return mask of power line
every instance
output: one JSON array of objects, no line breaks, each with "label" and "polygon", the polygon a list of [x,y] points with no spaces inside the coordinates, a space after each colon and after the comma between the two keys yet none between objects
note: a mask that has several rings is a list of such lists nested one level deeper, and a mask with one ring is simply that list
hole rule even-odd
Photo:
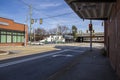
[{"label": "power line", "polygon": [[53,16],[42,18],[45,19],[56,17],[64,16],[65,15],[69,15],[73,13],[74,12],[69,12],[71,13],[66,13]]},{"label": "power line", "polygon": [[[75,12],[70,12],[68,13],[60,14],[53,16],[43,14],[48,17],[44,17],[41,19],[47,19],[52,18],[53,19],[55,17],[60,17],[61,16],[73,14]],[[26,3],[22,0],[18,0],[20,1],[25,4],[25,5],[29,7],[31,5],[27,3]],[[41,11],[40,10],[32,6],[33,9],[37,11]],[[56,20],[56,19],[55,18],[55,20]]]},{"label": "power line", "polygon": [[[56,21],[59,20],[54,18],[57,17],[68,15],[73,14],[75,12],[70,12],[68,13],[60,14],[52,16],[44,14],[44,15],[48,17],[44,17],[41,19],[52,19]],[[30,4],[27,3],[22,0],[18,0],[20,1],[25,5],[28,7],[30,7]],[[40,9],[38,9],[32,6],[32,9],[40,12]],[[47,23],[50,25],[55,25],[57,24],[52,24],[45,21]],[[37,19],[37,20],[41,18],[35,18],[33,19]],[[74,21],[75,24],[77,21]],[[70,25],[70,24],[69,23],[69,25]]]},{"label": "power line", "polygon": [[26,3],[22,0],[18,0],[28,7],[31,5]]}]

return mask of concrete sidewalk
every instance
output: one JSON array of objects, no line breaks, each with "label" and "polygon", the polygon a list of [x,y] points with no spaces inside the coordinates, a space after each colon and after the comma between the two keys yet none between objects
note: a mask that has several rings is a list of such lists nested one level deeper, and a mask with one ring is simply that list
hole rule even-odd
[{"label": "concrete sidewalk", "polygon": [[100,49],[95,49],[91,52],[89,51],[84,54],[78,57],[80,58],[76,59],[76,61],[71,64],[73,66],[69,66],[61,72],[56,74],[50,78],[48,79],[51,80],[119,80],[116,74],[115,75],[115,71],[112,68],[109,62],[109,59],[101,54],[101,53]]},{"label": "concrete sidewalk", "polygon": [[42,54],[40,53],[51,51],[58,50],[60,50],[50,46],[28,46],[26,47],[1,47],[0,50],[3,51],[4,50],[5,51],[9,51],[9,54],[4,54],[6,55],[2,54],[4,55],[0,55],[0,60],[3,60],[13,58],[25,56],[36,54]]}]

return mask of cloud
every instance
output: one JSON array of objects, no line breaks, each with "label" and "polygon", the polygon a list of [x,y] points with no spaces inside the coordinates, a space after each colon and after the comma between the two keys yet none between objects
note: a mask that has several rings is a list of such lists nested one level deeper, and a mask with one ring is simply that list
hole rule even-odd
[{"label": "cloud", "polygon": [[[38,25],[40,24],[38,23],[32,26],[35,27],[39,27],[39,26],[43,28],[48,29],[57,27],[58,23],[60,25],[64,25],[70,28],[71,28],[72,24],[73,25],[77,26],[79,30],[83,30],[84,31],[88,29],[88,25],[90,21],[89,20],[85,20],[83,23],[83,20],[78,17],[76,13],[74,13],[74,11],[63,1],[65,0],[23,0],[24,2],[28,4],[32,4],[32,7],[34,7],[32,10],[33,16],[32,14],[32,18],[39,19],[39,18],[43,18],[59,15],[61,14],[73,12],[73,14],[63,15],[65,16],[54,17],[56,18],[43,19],[43,23],[42,25]],[[29,7],[24,4],[20,1],[17,0],[16,2],[12,1],[9,2],[11,3],[6,3],[0,7],[1,11],[0,13],[1,17],[6,17],[14,20],[21,23],[21,22],[24,23],[26,19],[26,18],[27,13],[29,18],[29,16],[28,11],[29,13]],[[101,27],[101,23],[100,21],[96,22],[98,21],[93,21],[94,27],[96,31],[101,31],[104,29]],[[19,8],[18,10],[18,5],[19,6],[22,6],[20,7]],[[36,8],[37,10],[33,9]],[[5,0],[3,1],[7,2]],[[14,6],[9,6],[12,5]]]},{"label": "cloud", "polygon": [[34,8],[41,9],[47,9],[60,6],[62,5],[62,3],[58,3],[54,2],[50,3],[52,2],[41,2],[37,3],[33,3],[32,5],[36,7]]},{"label": "cloud", "polygon": [[46,8],[51,7],[56,7],[61,5],[61,3],[44,3],[38,6]]},{"label": "cloud", "polygon": [[66,7],[62,7],[62,6],[58,8],[57,8],[52,11],[52,13],[57,14],[61,14],[73,12],[70,8]]}]

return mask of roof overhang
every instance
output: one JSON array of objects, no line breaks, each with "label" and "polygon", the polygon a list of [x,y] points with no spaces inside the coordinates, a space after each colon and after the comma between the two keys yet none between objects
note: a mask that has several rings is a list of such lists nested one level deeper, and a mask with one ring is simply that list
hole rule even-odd
[{"label": "roof overhang", "polygon": [[98,20],[105,20],[109,19],[113,5],[116,3],[116,0],[65,0],[70,7],[75,11],[75,14],[76,12],[78,16],[83,19],[87,19]]}]

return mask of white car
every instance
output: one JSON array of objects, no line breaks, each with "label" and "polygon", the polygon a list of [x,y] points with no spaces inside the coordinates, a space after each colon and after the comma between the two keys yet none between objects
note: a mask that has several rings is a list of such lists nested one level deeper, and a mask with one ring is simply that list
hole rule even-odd
[{"label": "white car", "polygon": [[42,45],[46,43],[39,42],[39,45]]},{"label": "white car", "polygon": [[43,45],[45,43],[39,42],[31,42],[32,45]]}]

